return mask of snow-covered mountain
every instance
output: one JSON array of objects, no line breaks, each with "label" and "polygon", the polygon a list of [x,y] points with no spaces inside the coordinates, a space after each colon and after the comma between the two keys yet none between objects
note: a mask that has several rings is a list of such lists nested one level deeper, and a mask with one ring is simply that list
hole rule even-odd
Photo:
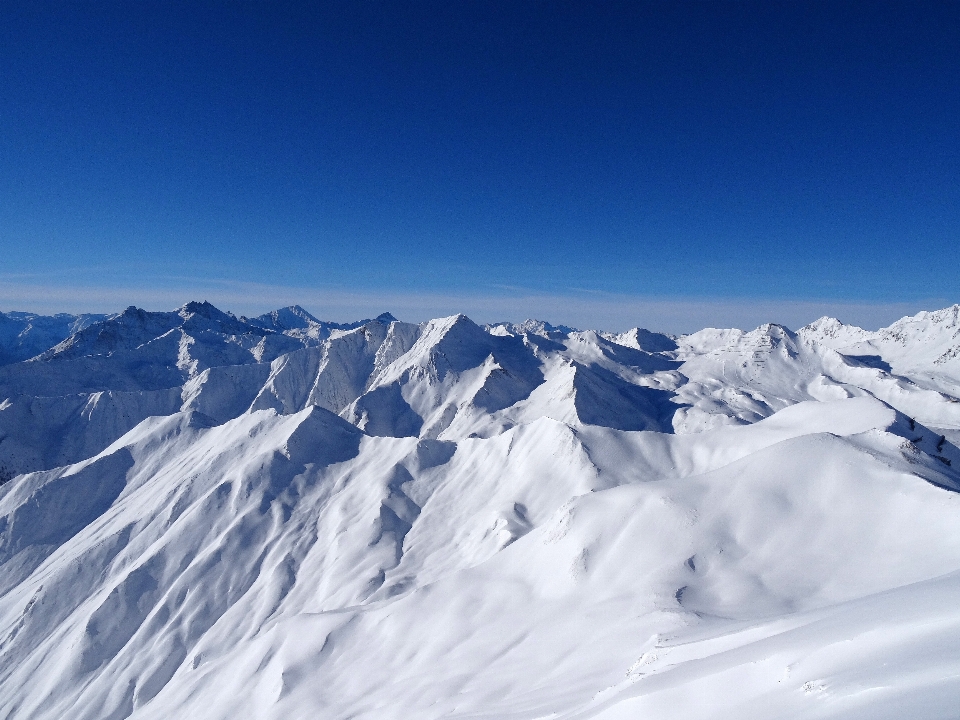
[{"label": "snow-covered mountain", "polygon": [[833,348],[869,367],[875,367],[909,378],[912,382],[954,395],[960,392],[960,304],[933,312],[923,312],[911,317],[906,317],[876,332],[868,332],[856,327],[846,326],[833,319],[823,318],[802,329],[800,333],[811,340]]},{"label": "snow-covered mountain", "polygon": [[9,361],[0,370],[0,564],[0,716],[10,718],[604,718],[953,718],[960,676],[960,307],[918,315],[873,333],[824,318],[796,332],[776,324],[745,331],[709,329],[678,338],[638,328],[616,335],[531,321],[480,326],[461,314],[414,325],[389,316],[348,324],[321,322],[297,306],[250,319],[193,302],[166,314],[130,308],[116,315],[72,320],[67,332],[0,334]]},{"label": "snow-covered mountain", "polygon": [[53,316],[43,316],[31,313],[18,312],[0,313],[0,365],[26,360],[43,352],[90,325],[106,318],[102,315],[88,314],[79,315],[61,314]]}]

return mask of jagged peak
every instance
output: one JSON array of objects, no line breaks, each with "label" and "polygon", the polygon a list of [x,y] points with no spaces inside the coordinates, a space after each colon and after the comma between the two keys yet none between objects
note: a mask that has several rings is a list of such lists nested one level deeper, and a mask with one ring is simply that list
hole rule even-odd
[{"label": "jagged peak", "polygon": [[960,304],[953,304],[953,305],[933,311],[922,311],[912,316],[906,316],[891,324],[886,330],[890,330],[912,324],[927,322],[938,325],[943,324],[953,325],[960,322]]},{"label": "jagged peak", "polygon": [[382,313],[375,318],[341,323],[319,319],[301,306],[296,304],[274,310],[255,317],[240,316],[240,320],[253,326],[284,332],[294,330],[319,330],[324,333],[332,331],[350,331],[373,322],[377,322],[388,325],[398,319],[388,312]]},{"label": "jagged peak", "polygon": [[530,334],[556,340],[575,332],[580,332],[577,328],[563,325],[555,325],[543,320],[529,318],[520,323],[515,323],[507,321],[503,321],[487,324],[483,326],[486,331],[494,335],[517,335]]},{"label": "jagged peak", "polygon": [[387,383],[392,382],[402,375],[407,369],[415,366],[440,368],[439,373],[442,377],[448,368],[458,371],[481,364],[491,351],[495,339],[463,313],[459,313],[446,317],[433,319],[421,325],[421,330],[413,346],[394,363],[378,382]]},{"label": "jagged peak", "polygon": [[797,339],[798,335],[785,326],[777,323],[766,323],[744,334],[741,341],[749,344],[755,342],[765,343],[784,340],[793,341]]},{"label": "jagged peak", "polygon": [[490,336],[483,329],[462,313],[434,319],[423,324],[423,330],[417,343],[422,347],[431,347],[451,340],[458,341],[466,340],[470,338],[481,340]]},{"label": "jagged peak", "polygon": [[801,330],[825,330],[847,326],[836,317],[825,315],[804,326]]},{"label": "jagged peak", "polygon": [[323,324],[298,304],[273,310],[251,319],[241,315],[241,321],[260,327],[267,327],[277,330],[286,330],[303,329]]},{"label": "jagged peak", "polygon": [[285,312],[314,324],[321,324],[319,320],[297,303],[274,311],[270,315],[276,315]]},{"label": "jagged peak", "polygon": [[754,330],[768,334],[781,334],[794,335],[795,333],[787,327],[781,324],[769,322],[759,326]]},{"label": "jagged peak", "polygon": [[294,304],[284,308],[286,309],[316,320],[308,311],[298,304]]},{"label": "jagged peak", "polygon": [[433,333],[438,333],[441,337],[446,335],[456,329],[476,328],[482,332],[482,328],[472,321],[469,317],[462,313],[456,314],[431,320],[426,323],[427,331]]},{"label": "jagged peak", "polygon": [[209,319],[213,319],[216,317],[232,317],[232,316],[220,310],[206,300],[202,301],[191,301],[178,308],[177,312],[180,316],[185,318],[189,315],[197,315]]},{"label": "jagged peak", "polygon": [[149,311],[147,311],[134,305],[130,305],[122,311],[111,317],[106,319],[122,318],[145,317]]},{"label": "jagged peak", "polygon": [[841,333],[849,334],[854,333],[858,334],[868,332],[859,326],[845,323],[836,317],[825,315],[806,325],[798,331],[801,334],[819,334],[826,337],[831,337]]}]

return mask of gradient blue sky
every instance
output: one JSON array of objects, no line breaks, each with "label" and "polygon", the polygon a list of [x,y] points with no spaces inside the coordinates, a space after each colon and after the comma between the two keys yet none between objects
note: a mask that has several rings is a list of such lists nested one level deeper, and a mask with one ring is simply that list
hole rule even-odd
[{"label": "gradient blue sky", "polygon": [[960,3],[954,2],[370,2],[31,2],[0,5],[0,309],[114,310],[133,303],[161,309],[201,296],[245,314],[297,301],[318,315],[340,320],[377,309],[416,319],[463,309],[483,320],[541,315],[552,321],[621,328],[641,324],[679,332],[699,325],[811,320],[823,310],[866,325],[889,321],[908,311],[960,301]]}]

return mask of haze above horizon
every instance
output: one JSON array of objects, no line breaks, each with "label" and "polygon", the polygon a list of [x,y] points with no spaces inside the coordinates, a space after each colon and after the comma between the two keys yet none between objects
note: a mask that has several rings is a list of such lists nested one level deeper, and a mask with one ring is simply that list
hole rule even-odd
[{"label": "haze above horizon", "polygon": [[941,307],[959,300],[953,267],[960,261],[960,5],[949,3],[517,3],[292,3],[33,3],[5,3],[0,28],[4,120],[0,127],[0,307],[19,310],[116,311],[131,303],[164,310],[197,298],[249,315],[297,302],[319,317],[345,321],[387,310],[417,320],[461,310],[482,321],[540,316],[553,322],[617,329],[638,325],[678,332],[706,324],[801,323],[828,312],[852,323],[880,326],[917,309]]}]

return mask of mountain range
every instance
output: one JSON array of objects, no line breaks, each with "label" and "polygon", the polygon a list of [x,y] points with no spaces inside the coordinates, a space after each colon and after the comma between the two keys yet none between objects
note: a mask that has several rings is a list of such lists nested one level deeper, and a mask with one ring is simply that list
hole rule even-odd
[{"label": "mountain range", "polygon": [[0,315],[0,715],[7,718],[441,718],[954,718],[960,676],[960,306],[919,314],[872,332],[826,317],[796,331],[775,324],[674,336],[639,328],[613,334],[535,321],[478,325],[462,314],[411,324],[389,315],[345,324],[320,321],[296,305],[250,319],[195,301],[169,313],[130,308],[113,315]]}]

